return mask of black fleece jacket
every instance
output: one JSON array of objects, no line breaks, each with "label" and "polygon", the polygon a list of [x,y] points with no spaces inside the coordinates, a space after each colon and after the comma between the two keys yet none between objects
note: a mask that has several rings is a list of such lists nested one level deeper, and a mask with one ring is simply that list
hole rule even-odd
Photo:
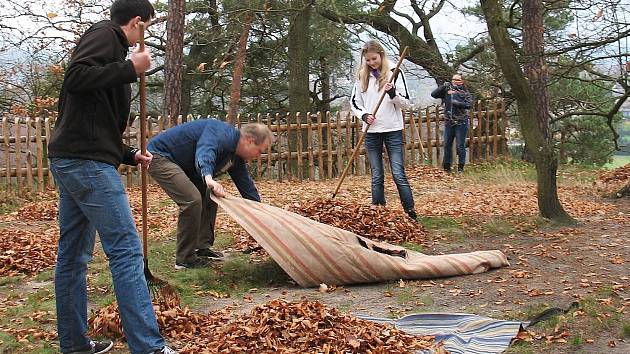
[{"label": "black fleece jacket", "polygon": [[128,41],[120,26],[110,21],[101,21],[90,27],[80,39],[73,53],[64,77],[58,104],[59,115],[48,147],[49,157],[77,158],[101,161],[117,167],[122,163],[133,165],[135,150],[123,144],[122,135],[125,130],[130,112],[131,94],[130,83],[138,81],[132,61],[126,59],[129,47]]}]

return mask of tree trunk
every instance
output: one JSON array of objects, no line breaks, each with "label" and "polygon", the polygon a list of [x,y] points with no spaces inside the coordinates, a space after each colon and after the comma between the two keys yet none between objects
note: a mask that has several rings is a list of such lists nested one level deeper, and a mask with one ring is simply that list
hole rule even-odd
[{"label": "tree trunk", "polygon": [[289,77],[289,108],[292,113],[300,111],[303,112],[310,110],[309,81],[309,49],[310,35],[309,31],[310,17],[310,5],[308,0],[291,0],[291,7],[295,15],[291,18],[288,36]]},{"label": "tree trunk", "polygon": [[544,217],[559,223],[574,222],[560,204],[557,193],[556,175],[558,163],[549,132],[549,116],[546,89],[546,67],[544,63],[543,50],[544,29],[542,19],[542,5],[540,0],[523,0],[523,34],[526,59],[525,71],[528,75],[527,80],[520,67],[505,25],[506,21],[502,18],[504,11],[499,0],[482,0],[481,4],[495,49],[499,63],[505,76],[513,91],[516,98],[521,129],[529,151],[533,155],[537,172],[537,185],[539,213]]},{"label": "tree trunk", "polygon": [[245,14],[243,28],[239,39],[232,79],[230,93],[230,100],[228,106],[228,122],[233,125],[235,124],[236,117],[238,113],[239,104],[241,96],[241,84],[244,71],[246,55],[247,42],[253,18],[252,14],[248,12]]},{"label": "tree trunk", "polygon": [[321,95],[322,97],[321,104],[318,108],[319,112],[320,111],[324,114],[330,110],[331,87],[330,82],[330,69],[326,56],[319,57],[320,69]]},{"label": "tree trunk", "polygon": [[185,0],[168,0],[168,7],[169,17],[166,26],[167,36],[164,71],[165,72],[164,87],[164,105],[163,109],[164,115],[169,116],[173,126],[177,123],[177,117],[180,115],[181,109],[182,77],[183,59],[183,45],[185,18]]},{"label": "tree trunk", "polygon": [[[292,0],[291,5],[293,17],[290,20],[290,25],[288,33],[289,82],[289,110],[291,113],[291,123],[296,123],[296,113],[301,111],[301,122],[304,123],[306,119],[311,119],[305,115],[310,109],[309,66],[309,55],[310,35],[309,31],[311,6],[309,0]],[[288,138],[292,147],[296,147],[298,142],[297,133],[294,129]],[[300,177],[305,174],[299,170],[300,166],[297,165],[297,159],[287,167],[298,172],[296,176]],[[304,130],[302,133],[302,149],[304,150],[307,145],[307,134]]]},{"label": "tree trunk", "polygon": [[616,191],[615,195],[617,198],[621,198],[626,196],[630,196],[630,180],[626,185],[617,192]]},{"label": "tree trunk", "polygon": [[[322,117],[322,122],[327,122],[327,114],[330,110],[331,89],[330,80],[330,68],[326,57],[323,56],[319,58],[320,64],[320,70],[321,92],[322,98],[321,103],[318,109],[321,113]],[[328,127],[325,127],[322,132],[322,142],[326,147],[328,132]]]}]

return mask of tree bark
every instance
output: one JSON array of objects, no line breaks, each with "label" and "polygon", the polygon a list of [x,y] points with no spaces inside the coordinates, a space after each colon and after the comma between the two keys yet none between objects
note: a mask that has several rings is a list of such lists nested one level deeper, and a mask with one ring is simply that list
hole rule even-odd
[{"label": "tree bark", "polygon": [[253,18],[252,14],[248,12],[244,17],[243,29],[240,36],[237,49],[230,92],[230,100],[228,106],[228,122],[234,126],[238,111],[241,95],[241,84],[245,66],[246,56],[247,42]]},{"label": "tree bark", "polygon": [[540,0],[523,0],[523,34],[526,59],[525,71],[528,74],[526,78],[518,63],[517,57],[508,34],[501,4],[499,0],[481,0],[482,9],[485,16],[489,32],[497,54],[497,59],[508,82],[516,98],[521,129],[529,153],[533,156],[537,172],[537,196],[540,215],[555,222],[565,223],[574,221],[566,212],[560,203],[557,193],[557,172],[558,162],[549,133],[549,116],[546,89],[546,67],[544,63],[543,48],[544,29],[542,21],[542,5]]},{"label": "tree bark", "polygon": [[615,194],[616,197],[619,198],[630,196],[630,180],[626,185],[617,192]]},{"label": "tree bark", "polygon": [[[331,100],[330,69],[327,58],[323,55],[320,59],[320,68],[321,92],[322,98],[321,105],[317,108],[321,112],[322,122],[328,122],[328,118],[327,114],[331,109],[330,104]],[[327,125],[323,130],[322,142],[326,147],[328,136],[328,131],[329,127]]]},{"label": "tree bark", "polygon": [[185,16],[185,0],[168,0],[168,7],[169,17],[166,25],[167,37],[164,72],[165,72],[163,109],[164,115],[170,117],[171,123],[173,125],[177,124],[177,118],[180,114],[181,110],[183,55],[183,47]]},{"label": "tree bark", "polygon": [[288,36],[289,78],[289,108],[292,113],[300,111],[303,112],[310,110],[309,79],[309,49],[310,35],[309,30],[311,6],[308,0],[291,0],[291,8],[298,12],[291,18]]},{"label": "tree bark", "polygon": [[323,114],[328,111],[330,111],[331,93],[330,76],[330,69],[327,58],[324,55],[319,58],[320,67],[320,71],[321,93],[321,103],[318,109]]},{"label": "tree bark", "polygon": [[[311,7],[310,0],[291,0],[291,6],[294,14],[290,21],[290,27],[288,33],[289,82],[289,110],[291,113],[291,123],[296,123],[296,113],[301,112],[301,123],[305,123],[307,119],[311,119],[306,114],[310,109],[309,62],[310,30],[309,32]],[[294,129],[288,138],[290,142],[291,146],[297,146],[298,140],[298,134]],[[304,175],[304,171],[300,171],[296,159],[287,167],[297,171],[297,177]],[[307,145],[307,132],[303,130],[301,138],[303,150]]]}]

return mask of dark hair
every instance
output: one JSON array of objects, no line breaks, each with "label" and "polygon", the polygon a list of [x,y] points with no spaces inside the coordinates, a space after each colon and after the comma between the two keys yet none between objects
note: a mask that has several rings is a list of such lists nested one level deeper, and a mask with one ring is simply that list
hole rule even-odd
[{"label": "dark hair", "polygon": [[110,17],[113,22],[121,26],[126,24],[133,18],[137,16],[141,17],[142,21],[147,21],[151,19],[155,16],[155,11],[153,5],[147,0],[115,0],[110,9]]}]

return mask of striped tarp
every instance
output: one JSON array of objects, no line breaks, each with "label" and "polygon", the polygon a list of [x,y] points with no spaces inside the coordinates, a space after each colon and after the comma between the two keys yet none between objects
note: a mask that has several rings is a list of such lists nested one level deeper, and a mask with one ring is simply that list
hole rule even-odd
[{"label": "striped tarp", "polygon": [[509,265],[506,256],[500,251],[496,250],[457,254],[430,256],[387,243],[375,242],[347,231],[315,221],[297,214],[269,205],[231,196],[217,198],[213,196],[214,200],[247,231],[298,284],[304,287],[317,286],[322,283],[334,285],[377,282],[401,279],[422,279],[481,273],[490,269]]},{"label": "striped tarp", "polygon": [[357,317],[377,322],[393,324],[401,330],[410,334],[421,335],[434,335],[436,342],[442,341],[445,349],[451,354],[486,354],[501,353],[508,348],[513,338],[517,336],[520,330],[527,326],[527,322],[499,320],[472,314],[451,313],[424,313],[420,314],[409,315],[397,320],[364,316]]}]

